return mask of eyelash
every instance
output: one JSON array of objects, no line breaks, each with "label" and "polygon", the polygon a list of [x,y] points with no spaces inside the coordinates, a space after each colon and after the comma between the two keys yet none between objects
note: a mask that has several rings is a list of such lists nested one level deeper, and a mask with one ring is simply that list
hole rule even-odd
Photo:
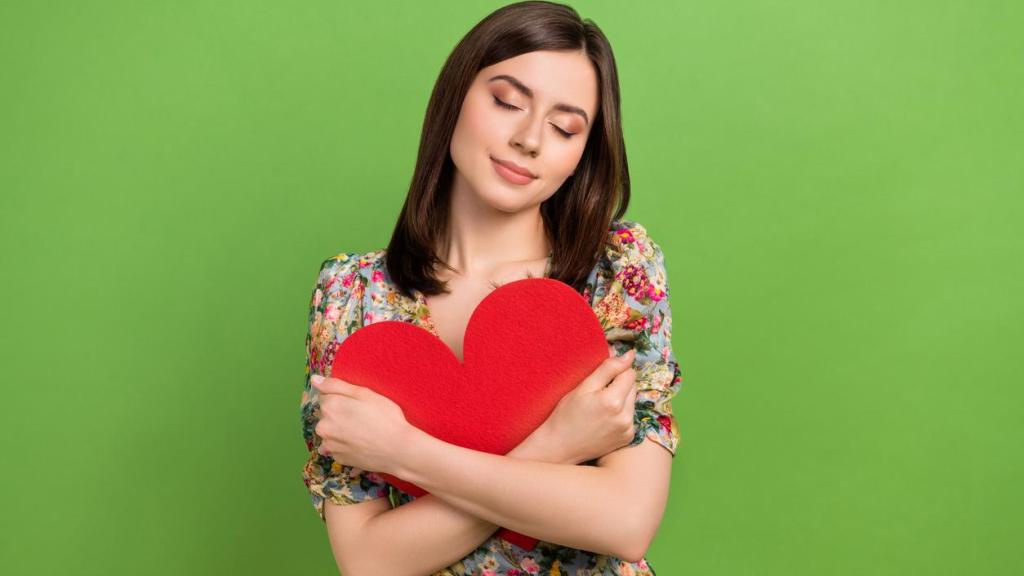
[{"label": "eyelash", "polygon": [[[518,108],[512,105],[506,103],[502,101],[495,96],[491,95],[497,105],[503,108],[511,110],[518,110]],[[558,127],[553,125],[557,132],[561,135],[566,139],[570,139],[575,133],[567,132]]]}]

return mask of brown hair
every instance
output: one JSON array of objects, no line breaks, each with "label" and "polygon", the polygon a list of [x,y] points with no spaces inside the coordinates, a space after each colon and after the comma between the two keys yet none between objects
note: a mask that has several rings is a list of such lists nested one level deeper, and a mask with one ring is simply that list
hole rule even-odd
[{"label": "brown hair", "polygon": [[592,63],[598,79],[599,107],[581,158],[574,173],[539,207],[553,252],[548,277],[562,281],[580,292],[604,245],[611,222],[622,217],[629,203],[630,187],[626,153],[621,127],[619,83],[612,48],[601,30],[590,19],[582,20],[572,7],[547,1],[530,0],[507,5],[488,15],[466,34],[448,57],[435,84],[425,115],[416,165],[409,190],[385,254],[388,273],[402,294],[412,297],[410,287],[430,296],[449,291],[434,275],[435,263],[452,269],[434,250],[447,234],[450,205],[450,189],[455,168],[448,150],[465,95],[480,69],[510,58],[533,51],[584,51]]}]

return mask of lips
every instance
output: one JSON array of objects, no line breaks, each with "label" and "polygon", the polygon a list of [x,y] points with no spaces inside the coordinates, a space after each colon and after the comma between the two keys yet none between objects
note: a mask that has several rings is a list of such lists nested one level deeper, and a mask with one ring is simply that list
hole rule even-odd
[{"label": "lips", "polygon": [[536,175],[534,174],[526,168],[512,162],[506,161],[491,157],[493,161],[498,163],[512,171],[521,175],[531,178],[536,178]]}]

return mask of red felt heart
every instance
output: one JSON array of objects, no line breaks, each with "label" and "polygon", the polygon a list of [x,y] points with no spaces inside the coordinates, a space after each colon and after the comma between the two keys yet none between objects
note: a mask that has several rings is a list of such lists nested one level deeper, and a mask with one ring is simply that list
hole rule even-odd
[{"label": "red felt heart", "polygon": [[[548,278],[527,278],[503,284],[485,297],[471,314],[464,336],[462,364],[444,342],[426,330],[404,321],[383,321],[367,325],[351,333],[336,350],[331,376],[384,394],[401,407],[408,423],[445,442],[484,452],[505,455],[539,427],[553,411],[559,400],[608,357],[608,348],[601,324],[585,299],[566,283]],[[538,540],[502,527],[499,537],[531,551]],[[418,498],[428,492],[391,474],[381,474],[389,483]]]}]

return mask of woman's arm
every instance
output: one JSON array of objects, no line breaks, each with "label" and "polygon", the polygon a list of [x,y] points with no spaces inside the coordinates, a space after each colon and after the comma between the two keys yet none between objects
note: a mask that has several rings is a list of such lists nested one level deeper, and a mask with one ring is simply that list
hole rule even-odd
[{"label": "woman's arm", "polygon": [[401,463],[402,468],[394,474],[415,484],[466,513],[502,527],[548,542],[625,559],[631,558],[646,542],[640,541],[646,537],[638,514],[642,513],[628,496],[631,478],[625,468],[584,466],[526,460],[477,451],[445,442],[417,429],[412,429]]},{"label": "woman's arm", "polygon": [[[415,561],[418,546],[436,570],[452,564],[472,551],[499,526],[554,543],[629,560],[642,558],[650,539],[639,519],[649,512],[659,515],[665,504],[640,505],[645,498],[621,498],[637,485],[635,469],[659,470],[658,478],[669,473],[654,465],[646,450],[622,448],[621,409],[601,410],[598,402],[617,407],[625,390],[632,439],[637,428],[633,403],[636,391],[633,370],[627,370],[623,357],[607,360],[573,391],[569,405],[560,404],[548,419],[557,419],[577,403],[589,406],[587,419],[572,424],[571,429],[595,437],[589,421],[617,432],[589,449],[586,455],[612,450],[598,461],[598,468],[574,466],[589,456],[577,455],[537,462],[515,458],[523,449],[503,456],[458,447],[461,452],[449,458],[443,449],[456,447],[439,440],[404,421],[400,408],[387,398],[368,389],[333,378],[311,382],[321,393],[321,418],[315,430],[325,439],[320,449],[362,469],[383,471],[419,485],[446,505],[429,507],[431,516],[412,513],[427,506],[413,502],[389,511],[381,502],[343,511],[333,509],[328,525],[336,558],[347,576],[375,573],[380,558],[393,557],[396,549]],[[505,494],[521,483],[531,484],[518,496],[494,499],[485,495],[473,503],[481,507],[504,506],[494,517],[446,500],[446,492],[457,493],[462,489],[456,485],[441,493],[409,475],[418,457],[432,454],[424,442],[436,442],[432,456],[460,464],[461,478],[478,476],[477,471],[492,464],[477,458],[491,458],[507,464],[496,473],[510,477],[494,481],[496,491]],[[523,465],[551,466],[559,475],[554,484],[572,482],[570,491],[561,488],[554,498],[560,504],[539,517],[540,528],[534,520],[522,521],[529,531],[495,518],[523,518],[553,504],[551,497],[524,504],[516,499],[529,499],[553,487],[540,469],[519,470]],[[544,445],[565,451],[579,444],[572,435],[545,423],[539,428]],[[670,460],[670,453],[656,446],[654,456]],[[439,513],[443,516],[441,533],[435,531],[433,521]],[[458,550],[437,560],[436,552],[450,550],[453,541]],[[475,489],[470,499],[481,497],[479,481],[468,484]],[[406,545],[392,541],[391,535],[398,532]],[[466,522],[482,531],[465,533]],[[578,506],[595,508],[589,511],[573,513]],[[628,453],[629,458],[614,458],[615,453]],[[439,482],[447,484],[451,477],[443,477]]]},{"label": "woman's arm", "polygon": [[[492,536],[500,526],[455,507],[432,494],[426,494],[406,504],[385,511],[369,519],[356,534],[350,535],[353,540],[347,548],[355,557],[346,559],[351,573],[344,576],[359,576],[363,574],[385,574],[399,576],[422,576],[435,573],[461,560]],[[575,463],[561,453],[560,447],[548,436],[545,427],[541,427],[505,456],[510,459],[533,460],[569,465]]]}]

